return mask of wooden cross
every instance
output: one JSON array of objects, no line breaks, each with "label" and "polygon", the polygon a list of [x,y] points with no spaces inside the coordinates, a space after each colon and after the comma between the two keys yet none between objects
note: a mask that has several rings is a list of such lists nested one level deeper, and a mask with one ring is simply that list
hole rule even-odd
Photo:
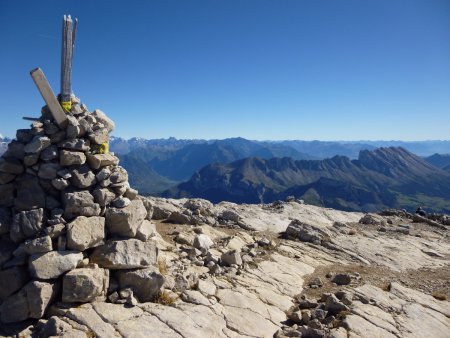
[{"label": "wooden cross", "polygon": [[72,92],[71,87],[71,78],[73,58],[73,52],[77,23],[77,18],[73,22],[70,15],[64,15],[63,21],[62,38],[61,72],[61,86],[60,101],[59,103],[43,72],[40,68],[34,69],[30,73],[37,87],[56,122],[60,128],[65,128],[68,122],[66,112],[69,112],[71,108],[71,96]]}]

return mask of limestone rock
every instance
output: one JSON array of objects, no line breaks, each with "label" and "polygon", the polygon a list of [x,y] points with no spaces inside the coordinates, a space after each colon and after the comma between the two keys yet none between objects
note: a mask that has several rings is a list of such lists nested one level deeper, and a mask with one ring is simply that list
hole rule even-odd
[{"label": "limestone rock", "polygon": [[214,243],[209,236],[208,236],[204,234],[199,234],[195,236],[193,244],[194,247],[200,250],[202,250],[202,249],[207,251]]},{"label": "limestone rock", "polygon": [[150,268],[134,270],[130,271],[120,271],[118,274],[119,284],[121,289],[127,288],[131,288],[131,289],[140,302],[146,302],[151,301],[157,296],[161,289],[163,285],[165,280],[156,267],[150,267]]},{"label": "limestone rock", "polygon": [[94,201],[100,205],[101,206],[106,206],[110,204],[116,197],[116,194],[107,188],[98,188],[93,191]]},{"label": "limestone rock", "polygon": [[96,170],[103,167],[113,165],[118,165],[119,161],[119,159],[115,156],[109,153],[105,154],[89,154],[87,157],[87,161],[89,165],[92,169]]},{"label": "limestone rock", "polygon": [[[44,190],[39,183],[39,181],[36,177],[30,176],[26,176],[17,181],[17,195],[14,201],[14,205],[17,210],[27,210],[41,208],[45,208],[46,198],[46,194]],[[0,197],[2,194],[0,190]]]},{"label": "limestone rock", "polygon": [[29,275],[27,269],[23,267],[13,267],[13,268],[2,270],[0,270],[0,301],[5,300],[9,296],[20,289],[29,281]]},{"label": "limestone rock", "polygon": [[81,139],[75,139],[71,140],[67,140],[63,141],[58,144],[58,147],[69,150],[82,151],[82,152],[91,150],[90,149],[90,144],[89,140]]},{"label": "limestone rock", "polygon": [[106,226],[109,233],[116,234],[121,236],[130,237],[135,237],[138,229],[141,224],[146,217],[147,213],[145,208],[141,200],[134,200],[127,207],[123,208],[107,208],[105,216],[106,218]]},{"label": "limestone rock", "polygon": [[77,151],[60,150],[60,165],[64,166],[77,165],[81,165],[85,163],[86,161],[86,156],[84,153]]},{"label": "limestone rock", "polygon": [[12,174],[16,175],[21,174],[24,170],[24,168],[22,164],[18,159],[14,158],[2,158],[4,157],[0,158],[0,172]]},{"label": "limestone rock", "polygon": [[77,169],[76,169],[71,172],[72,178],[71,176],[70,182],[76,187],[82,189],[88,188],[92,186],[97,182],[96,179],[95,174],[90,170],[88,166],[83,166]]},{"label": "limestone rock", "polygon": [[226,252],[221,255],[221,260],[223,264],[228,266],[235,265],[242,265],[242,261],[240,253],[236,250],[232,250],[227,252]]},{"label": "limestone rock", "polygon": [[92,144],[95,144],[100,145],[104,143],[108,142],[109,138],[108,132],[107,130],[102,128],[103,129],[99,129],[88,134],[89,139]]},{"label": "limestone rock", "polygon": [[33,254],[49,252],[53,250],[52,241],[50,236],[44,236],[32,240],[26,241],[24,244],[24,248],[25,252],[29,255],[33,255]]},{"label": "limestone rock", "polygon": [[34,236],[42,229],[43,223],[44,212],[42,208],[28,211],[22,211],[18,213],[14,216],[12,225],[11,226],[10,236],[13,241],[19,242],[26,238],[29,238]]},{"label": "limestone rock", "polygon": [[65,302],[78,302],[82,303],[95,301],[105,297],[109,284],[109,271],[101,268],[82,268],[80,269],[76,269],[69,272],[64,276],[63,280],[62,301]]},{"label": "limestone rock", "polygon": [[25,147],[24,149],[25,153],[37,153],[43,150],[51,145],[51,142],[49,138],[45,136],[42,136],[36,135]]},{"label": "limestone rock", "polygon": [[72,250],[84,251],[84,250],[95,247],[102,244],[105,237],[105,219],[102,217],[94,216],[90,217],[80,216],[73,221],[67,225],[67,247]]},{"label": "limestone rock", "polygon": [[76,216],[96,216],[100,215],[100,206],[94,202],[94,197],[87,191],[81,191],[77,192],[69,193],[64,194],[63,199],[63,203],[65,207],[64,213],[65,217],[72,218]]},{"label": "limestone rock", "polygon": [[30,257],[29,264],[30,273],[33,278],[43,279],[44,280],[49,279],[53,279],[58,277],[64,273],[73,269],[83,260],[83,254],[79,252],[73,251],[52,251],[47,253],[33,255]]},{"label": "limestone rock", "polygon": [[98,109],[97,109],[93,111],[91,115],[96,118],[96,120],[104,125],[108,132],[110,132],[115,128],[115,124],[112,120],[108,118],[104,112]]},{"label": "limestone rock", "polygon": [[59,288],[59,283],[49,283],[37,281],[34,281],[27,284],[24,289],[26,293],[27,297],[28,309],[30,318],[34,318],[38,319],[43,317],[50,303],[56,298]]},{"label": "limestone rock", "polygon": [[146,241],[150,238],[154,236],[156,233],[156,229],[155,224],[150,221],[146,220],[144,220],[138,228],[136,234],[136,238],[142,241]]},{"label": "limestone rock", "polygon": [[96,263],[103,268],[116,269],[128,269],[141,268],[153,266],[157,263],[158,250],[155,242],[151,241],[144,242],[136,239],[129,239],[127,240],[117,240],[109,241],[104,245],[96,248],[90,258],[92,263]]}]

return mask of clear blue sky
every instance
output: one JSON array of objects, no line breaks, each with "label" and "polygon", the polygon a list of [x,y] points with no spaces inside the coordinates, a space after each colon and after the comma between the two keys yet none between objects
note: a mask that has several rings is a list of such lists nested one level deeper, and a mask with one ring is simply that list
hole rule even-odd
[{"label": "clear blue sky", "polygon": [[115,136],[155,138],[174,136],[178,138],[222,138],[238,136],[253,139],[318,139],[322,140],[399,139],[405,140],[450,139],[450,0],[231,0],[87,1],[59,0],[0,1],[0,133],[14,137],[16,129],[29,126],[22,116],[38,116],[43,102],[29,75],[31,68],[42,67],[55,91],[59,90],[61,20],[66,12],[79,19],[74,61],[73,90],[90,109],[101,108],[117,123]]}]

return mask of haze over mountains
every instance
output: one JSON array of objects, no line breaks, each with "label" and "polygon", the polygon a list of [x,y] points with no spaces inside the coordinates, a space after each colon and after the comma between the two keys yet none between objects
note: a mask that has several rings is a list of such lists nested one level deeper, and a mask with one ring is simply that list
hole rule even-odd
[{"label": "haze over mountains", "polygon": [[[390,141],[339,142],[321,141],[254,141],[238,138],[219,140],[179,140],[174,138],[149,140],[138,138],[128,140],[112,137],[109,149],[119,155],[122,164],[128,171],[131,184],[143,194],[173,197],[202,197],[217,203],[222,200],[251,203],[269,202],[292,195],[314,204],[347,210],[375,210],[388,207],[413,209],[421,204],[439,211],[450,211],[450,141],[432,141],[412,142]],[[0,154],[6,146],[10,139],[0,140]]]}]

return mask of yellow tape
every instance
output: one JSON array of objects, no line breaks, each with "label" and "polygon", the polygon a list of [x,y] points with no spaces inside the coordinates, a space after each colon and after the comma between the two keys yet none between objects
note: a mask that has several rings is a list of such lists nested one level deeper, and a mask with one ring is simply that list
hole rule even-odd
[{"label": "yellow tape", "polygon": [[101,144],[99,148],[99,153],[101,154],[105,154],[109,152],[109,144],[110,143],[106,142],[102,144]]},{"label": "yellow tape", "polygon": [[72,107],[72,102],[70,101],[62,101],[61,104],[62,108],[67,112],[70,112]]}]

